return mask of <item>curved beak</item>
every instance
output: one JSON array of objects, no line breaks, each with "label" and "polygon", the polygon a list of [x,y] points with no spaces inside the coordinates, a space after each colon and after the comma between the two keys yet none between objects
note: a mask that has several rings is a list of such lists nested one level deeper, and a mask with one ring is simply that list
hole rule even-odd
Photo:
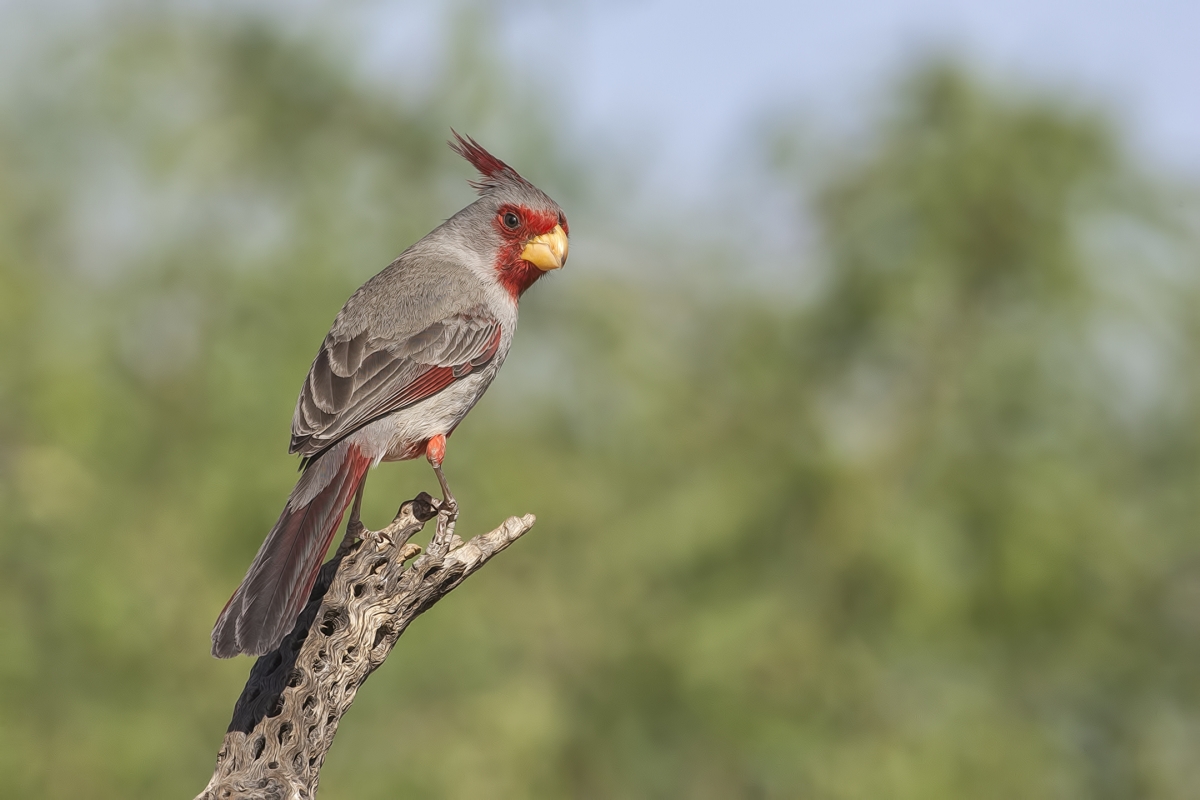
[{"label": "curved beak", "polygon": [[522,259],[545,271],[561,268],[566,263],[568,252],[568,237],[561,225],[557,225],[554,229],[549,232],[533,238],[527,242],[521,254]]}]

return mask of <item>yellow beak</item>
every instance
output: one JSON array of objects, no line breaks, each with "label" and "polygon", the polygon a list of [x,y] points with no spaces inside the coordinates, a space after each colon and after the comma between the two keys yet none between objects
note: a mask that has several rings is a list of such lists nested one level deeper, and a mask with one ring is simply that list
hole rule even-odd
[{"label": "yellow beak", "polygon": [[547,233],[536,237],[527,242],[521,254],[522,259],[545,271],[561,268],[566,263],[568,252],[568,237],[561,225],[557,225],[554,229]]}]

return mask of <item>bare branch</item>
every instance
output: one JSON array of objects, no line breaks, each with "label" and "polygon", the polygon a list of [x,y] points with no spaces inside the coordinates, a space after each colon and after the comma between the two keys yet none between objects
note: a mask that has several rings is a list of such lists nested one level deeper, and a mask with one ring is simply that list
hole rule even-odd
[{"label": "bare branch", "polygon": [[[360,687],[390,653],[397,640],[412,621],[533,526],[535,516],[511,517],[496,529],[464,543],[453,532],[454,524],[446,513],[438,514],[438,501],[424,493],[402,505],[392,523],[375,533],[351,523],[334,557],[322,567],[308,603],[293,629],[276,650],[259,658],[237,703],[210,782],[197,800],[314,798],[320,771],[340,721]],[[420,548],[408,541],[436,515],[439,523],[427,551],[406,568],[404,563],[420,553]]]}]

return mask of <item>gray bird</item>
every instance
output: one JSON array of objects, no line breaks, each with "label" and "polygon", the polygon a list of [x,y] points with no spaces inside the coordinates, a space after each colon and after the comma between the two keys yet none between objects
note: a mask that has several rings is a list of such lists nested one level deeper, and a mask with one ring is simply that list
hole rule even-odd
[{"label": "gray bird", "polygon": [[441,468],[446,440],[487,389],[508,354],[517,325],[519,296],[547,271],[564,266],[568,250],[568,222],[558,204],[472,140],[455,133],[451,147],[477,168],[482,178],[472,182],[480,197],[403,252],[397,259],[357,290],[340,310],[309,371],[295,408],[289,452],[302,456],[302,474],[241,583],[217,619],[211,636],[214,656],[261,655],[274,649],[293,625],[309,595],[325,553],[349,503],[360,490],[369,469],[381,462],[428,457],[442,488],[445,506],[453,515],[457,509]]}]

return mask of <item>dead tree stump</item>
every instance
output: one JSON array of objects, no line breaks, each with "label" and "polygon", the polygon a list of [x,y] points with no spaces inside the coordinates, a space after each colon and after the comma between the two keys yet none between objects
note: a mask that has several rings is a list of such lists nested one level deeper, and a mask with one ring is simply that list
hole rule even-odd
[{"label": "dead tree stump", "polygon": [[[533,526],[535,516],[511,517],[496,529],[463,543],[453,532],[454,525],[431,496],[425,493],[402,505],[392,523],[377,533],[351,523],[335,555],[322,567],[309,600],[295,626],[276,650],[257,659],[235,708],[210,781],[197,800],[307,800],[315,796],[321,768],[340,721],[368,676],[384,662],[402,633],[412,621]],[[439,523],[427,551],[406,567],[405,563],[421,552],[409,539],[436,516]]]}]

